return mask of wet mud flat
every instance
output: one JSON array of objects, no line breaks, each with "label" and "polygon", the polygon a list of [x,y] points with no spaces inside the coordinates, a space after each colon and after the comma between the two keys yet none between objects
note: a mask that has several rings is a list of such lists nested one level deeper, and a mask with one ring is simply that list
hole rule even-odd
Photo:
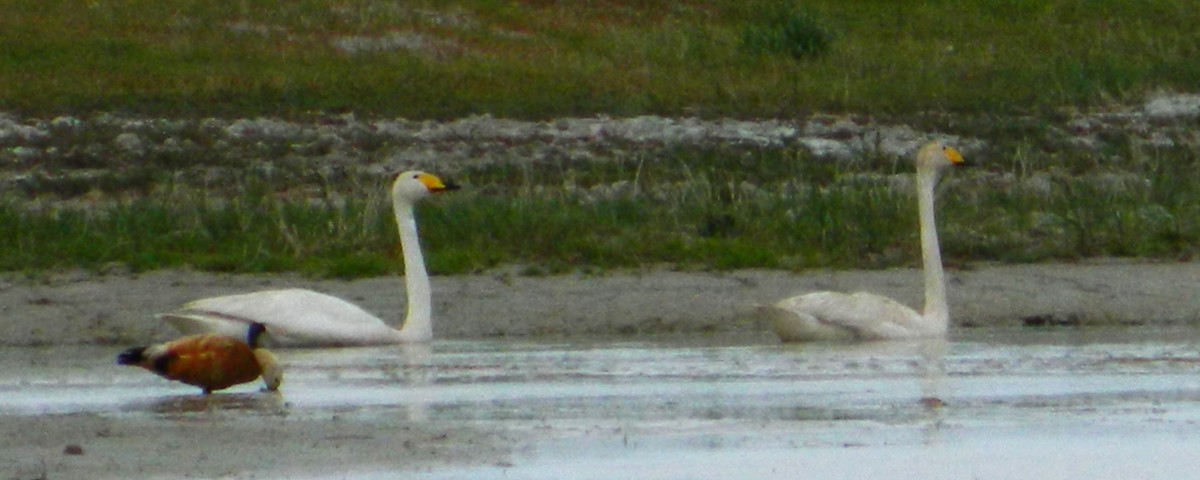
[{"label": "wet mud flat", "polygon": [[105,346],[8,347],[0,351],[0,468],[3,478],[621,478],[776,478],[800,471],[822,478],[1185,478],[1191,453],[1200,447],[1200,356],[1195,349],[1200,333],[1193,326],[955,329],[949,341],[848,344],[783,345],[760,333],[728,334],[438,340],[427,346],[278,351],[289,375],[280,394],[263,393],[251,384],[205,398],[193,388],[161,380],[136,369],[112,365],[113,348]]}]

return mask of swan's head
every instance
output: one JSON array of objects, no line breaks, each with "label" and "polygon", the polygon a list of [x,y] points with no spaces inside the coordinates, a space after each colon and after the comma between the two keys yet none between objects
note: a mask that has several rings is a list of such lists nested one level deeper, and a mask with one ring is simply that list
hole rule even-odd
[{"label": "swan's head", "polygon": [[926,144],[918,150],[916,161],[918,169],[933,170],[940,170],[947,167],[960,165],[964,165],[965,161],[961,153],[954,148],[946,145],[940,141],[933,141]]},{"label": "swan's head", "polygon": [[408,171],[399,174],[393,184],[392,191],[393,197],[413,203],[434,193],[459,189],[454,183],[445,182],[437,176],[421,171]]}]

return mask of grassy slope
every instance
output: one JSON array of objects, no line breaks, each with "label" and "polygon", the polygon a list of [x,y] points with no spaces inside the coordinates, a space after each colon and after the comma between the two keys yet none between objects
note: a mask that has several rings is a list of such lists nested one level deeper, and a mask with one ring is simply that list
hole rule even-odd
[{"label": "grassy slope", "polygon": [[[870,268],[913,265],[918,261],[915,209],[910,189],[893,185],[907,165],[884,161],[835,165],[809,161],[789,161],[787,151],[735,151],[699,149],[659,152],[660,157],[646,162],[646,153],[622,156],[600,166],[578,166],[567,172],[506,166],[464,172],[460,179],[470,188],[430,199],[419,210],[421,229],[431,269],[438,273],[464,273],[505,264],[526,264],[529,274],[663,264],[703,269],[847,267]],[[100,269],[114,261],[139,270],[183,266],[230,272],[299,271],[322,276],[352,277],[384,274],[402,268],[383,179],[352,179],[323,186],[319,198],[285,197],[290,188],[259,172],[246,171],[244,179],[224,185],[220,195],[184,187],[165,187],[143,194],[124,193],[97,208],[63,207],[42,201],[36,209],[0,202],[0,270],[36,270],[81,266]],[[1200,151],[1151,152],[1131,150],[1122,164],[1065,169],[1061,158],[1018,154],[1012,163],[952,172],[942,194],[939,222],[947,260],[1022,262],[1116,256],[1171,259],[1192,257],[1200,244]]]},{"label": "grassy slope", "polygon": [[[8,2],[0,24],[0,106],[34,113],[124,109],[159,115],[258,115],[346,109],[361,113],[412,118],[444,118],[476,113],[532,118],[599,113],[622,115],[646,113],[784,117],[813,111],[900,112],[928,110],[981,111],[1038,111],[1128,98],[1159,88],[1190,88],[1200,83],[1199,9],[1186,0],[1048,0],[803,2],[803,11],[781,1],[522,1],[383,2],[368,0],[274,2],[258,0],[157,2],[146,0]],[[786,21],[800,16],[833,37],[821,54],[797,58],[769,47],[786,30]],[[358,45],[353,53],[338,45]]]},{"label": "grassy slope", "polygon": [[[94,1],[11,2],[0,19],[0,106],[33,115],[118,110],[166,116],[223,115],[299,115],[312,111],[352,111],[362,115],[445,118],[480,112],[527,118],[593,114],[626,115],[647,113],[787,117],[822,110],[872,114],[954,111],[977,123],[934,126],[1008,144],[986,174],[962,172],[941,217],[949,259],[1027,261],[1109,255],[1173,258],[1193,255],[1200,237],[1200,160],[1194,150],[1109,152],[1122,162],[1109,165],[1083,154],[1051,154],[1023,147],[1028,130],[1007,130],[992,115],[1021,112],[1040,115],[1138,98],[1149,90],[1190,88],[1200,81],[1200,11],[1183,1],[805,2],[806,11],[790,10],[786,3],[697,1],[457,2],[298,1]],[[558,172],[502,167],[463,174],[476,189],[437,199],[422,209],[422,229],[434,272],[464,272],[506,263],[526,263],[535,272],[594,266],[605,268],[661,263],[706,268],[912,265],[917,254],[911,198],[877,178],[898,172],[890,162],[834,166],[797,161],[792,151],[722,151],[634,152],[604,165]],[[275,193],[289,188],[248,174],[229,196],[159,185],[100,209],[29,210],[17,202],[0,205],[0,270],[94,267],[115,261],[140,269],[185,265],[224,271],[296,271],[335,276],[371,275],[398,269],[398,254],[385,200],[383,185],[356,180],[326,187],[325,202],[283,201]],[[816,25],[832,35],[826,51],[798,58],[772,46],[788,27],[780,19]],[[587,198],[564,186],[566,177],[587,187],[637,179],[639,194]],[[1129,174],[1141,180],[1107,187],[1087,179],[1108,174]],[[1024,188],[1045,179],[1049,189]],[[355,53],[335,46],[357,45]]]}]

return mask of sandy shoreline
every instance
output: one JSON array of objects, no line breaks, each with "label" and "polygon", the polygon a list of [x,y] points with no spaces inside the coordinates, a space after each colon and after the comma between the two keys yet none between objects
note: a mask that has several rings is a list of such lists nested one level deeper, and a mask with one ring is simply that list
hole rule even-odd
[{"label": "sandy shoreline", "polygon": [[[878,292],[914,306],[921,302],[921,283],[917,269],[874,271],[817,271],[798,274],[778,271],[678,272],[655,270],[589,276],[577,275],[526,277],[502,271],[479,275],[434,277],[435,335],[442,339],[496,336],[726,332],[766,332],[763,324],[751,315],[754,305],[767,304],[793,294],[822,289]],[[176,271],[162,271],[142,274],[61,274],[35,280],[11,275],[0,278],[0,343],[17,346],[69,344],[128,344],[167,339],[177,335],[152,316],[200,297],[282,287],[307,287],[345,298],[386,319],[404,316],[403,279],[390,277],[350,281],[308,279],[287,275],[231,275]],[[1177,324],[1200,320],[1200,303],[1194,300],[1200,273],[1200,262],[1172,263],[1141,263],[1107,261],[1090,263],[983,266],[948,271],[953,328],[980,326],[1016,326],[1033,317],[1066,323]]]}]

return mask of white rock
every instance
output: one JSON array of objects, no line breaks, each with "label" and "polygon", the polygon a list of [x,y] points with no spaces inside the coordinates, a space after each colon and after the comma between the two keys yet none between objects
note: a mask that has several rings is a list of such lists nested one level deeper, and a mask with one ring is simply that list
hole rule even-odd
[{"label": "white rock", "polygon": [[130,132],[126,132],[118,135],[114,138],[113,142],[116,147],[128,153],[139,154],[145,151],[145,147],[143,141],[137,134]]},{"label": "white rock", "polygon": [[1192,94],[1184,94],[1182,95],[1161,95],[1151,99],[1144,105],[1143,110],[1147,116],[1156,119],[1175,119],[1200,117],[1200,95]]}]

